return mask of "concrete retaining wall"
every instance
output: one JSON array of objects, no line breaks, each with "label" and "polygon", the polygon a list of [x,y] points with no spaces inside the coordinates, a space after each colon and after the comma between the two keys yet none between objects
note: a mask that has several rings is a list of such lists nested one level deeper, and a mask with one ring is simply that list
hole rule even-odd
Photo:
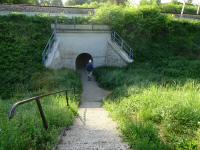
[{"label": "concrete retaining wall", "polygon": [[[46,67],[57,69],[61,68],[65,68],[76,69],[76,60],[78,56],[84,53],[86,53],[92,56],[94,67],[107,66],[117,66],[122,67],[127,65],[127,64],[132,62],[124,51],[122,51],[120,47],[116,44],[111,41],[111,32],[109,27],[104,25],[75,25],[77,26],[69,25],[58,25],[57,27],[58,29],[56,33],[56,40],[59,44],[58,46],[57,53],[55,53],[56,58],[49,64],[52,64]],[[67,32],[63,32],[64,29]],[[62,33],[60,32],[58,31],[62,31]],[[53,25],[52,28],[54,27]]]},{"label": "concrete retaining wall", "polygon": [[82,33],[78,32],[80,33],[58,33],[57,35],[57,39],[58,39],[60,44],[59,46],[59,50],[62,58],[61,59],[64,65],[63,67],[72,68],[70,69],[75,69],[76,59],[79,55],[83,53],[87,53],[91,55],[93,58],[94,65],[95,67],[104,66],[105,64],[105,57],[107,49],[106,44],[107,46],[107,41],[110,37],[110,33],[109,32],[105,33],[98,33],[94,32],[90,33]]},{"label": "concrete retaining wall", "polygon": [[116,52],[117,50],[118,49],[114,49],[112,45],[111,46],[110,42],[107,42],[107,46],[106,57],[105,62],[106,60],[106,66],[115,66],[122,67],[127,65],[127,64],[123,58]]},{"label": "concrete retaining wall", "polygon": [[70,25],[62,24],[54,25],[56,24],[51,24],[51,28],[54,29],[56,28],[56,32],[64,32],[66,30],[68,33],[70,29],[70,33],[72,31],[76,32],[85,31],[85,30],[88,31],[93,31],[91,32],[98,31],[102,31],[107,32],[109,31],[110,33],[111,29],[109,26],[105,25],[84,25],[78,24]]}]

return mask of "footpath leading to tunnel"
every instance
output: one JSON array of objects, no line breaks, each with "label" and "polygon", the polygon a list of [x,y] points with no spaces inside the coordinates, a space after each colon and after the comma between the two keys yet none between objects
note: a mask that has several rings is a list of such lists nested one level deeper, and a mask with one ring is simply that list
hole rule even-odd
[{"label": "footpath leading to tunnel", "polygon": [[82,72],[81,75],[83,86],[83,91],[81,99],[81,104],[79,110],[79,116],[75,121],[74,125],[69,129],[65,131],[61,138],[60,144],[57,147],[58,150],[125,150],[129,149],[127,144],[122,142],[122,139],[121,139],[117,130],[117,126],[115,122],[114,122],[109,118],[108,114],[102,107],[102,101],[109,93],[109,91],[104,90],[100,88],[94,80],[94,79],[91,81],[87,81],[87,78],[86,73]]}]

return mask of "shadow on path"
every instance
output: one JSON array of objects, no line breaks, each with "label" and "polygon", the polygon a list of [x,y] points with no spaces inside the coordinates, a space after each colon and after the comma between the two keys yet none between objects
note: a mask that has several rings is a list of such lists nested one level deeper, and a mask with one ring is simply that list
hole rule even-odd
[{"label": "shadow on path", "polygon": [[109,118],[108,114],[102,107],[102,101],[110,92],[100,88],[94,79],[94,77],[92,81],[88,81],[87,79],[87,75],[83,70],[81,73],[82,84],[83,86],[83,92],[81,98],[81,104],[79,110],[79,116],[75,121],[74,125],[68,130],[66,130],[61,139],[61,143],[57,146],[57,149],[62,150],[92,150],[96,149],[101,150],[125,150],[129,149],[127,144],[122,142],[122,141],[117,130],[117,126],[115,122],[114,122]]}]

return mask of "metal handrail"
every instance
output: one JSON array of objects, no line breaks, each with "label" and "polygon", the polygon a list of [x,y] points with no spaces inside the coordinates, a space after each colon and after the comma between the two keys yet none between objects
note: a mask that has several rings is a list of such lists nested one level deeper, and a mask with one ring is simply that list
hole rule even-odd
[{"label": "metal handrail", "polygon": [[42,106],[40,102],[40,99],[44,97],[51,96],[49,95],[54,95],[60,93],[65,92],[66,96],[66,102],[68,107],[69,105],[68,91],[72,91],[73,89],[73,93],[75,96],[75,88],[71,89],[67,89],[59,91],[46,94],[38,96],[37,96],[23,100],[16,102],[12,107],[10,111],[8,116],[10,120],[11,119],[15,116],[16,112],[16,108],[19,106],[24,104],[27,103],[34,101],[36,101],[38,107],[43,123],[44,128],[47,130],[48,129],[48,125],[44,112],[42,108]]},{"label": "metal handrail", "polygon": [[132,58],[133,60],[134,54],[134,50],[123,40],[117,32],[113,31],[111,33],[111,37],[112,41],[114,41],[117,45],[121,47],[122,50],[124,50],[131,60]]},{"label": "metal handrail", "polygon": [[44,65],[46,59],[47,59],[48,54],[51,52],[53,43],[54,43],[55,39],[55,35],[56,31],[54,30],[49,39],[43,51],[42,56],[42,61]]}]

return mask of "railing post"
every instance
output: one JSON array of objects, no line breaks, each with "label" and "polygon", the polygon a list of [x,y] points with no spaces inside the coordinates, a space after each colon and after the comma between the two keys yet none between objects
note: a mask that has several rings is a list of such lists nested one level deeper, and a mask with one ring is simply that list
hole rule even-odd
[{"label": "railing post", "polygon": [[123,46],[124,44],[122,39],[121,43],[121,47],[123,51]]},{"label": "railing post", "polygon": [[66,95],[67,106],[69,106],[69,103],[68,94],[67,90],[65,91]]},{"label": "railing post", "polygon": [[182,17],[184,12],[185,5],[185,1],[183,1],[183,4],[180,17]]},{"label": "railing post", "polygon": [[57,17],[55,21],[54,31],[56,34],[57,30]]},{"label": "railing post", "polygon": [[75,86],[73,89],[73,94],[75,97]]},{"label": "railing post", "polygon": [[44,112],[42,108],[42,106],[40,102],[40,97],[39,97],[35,99],[40,113],[43,123],[44,128],[47,130],[48,129],[48,125]]}]

